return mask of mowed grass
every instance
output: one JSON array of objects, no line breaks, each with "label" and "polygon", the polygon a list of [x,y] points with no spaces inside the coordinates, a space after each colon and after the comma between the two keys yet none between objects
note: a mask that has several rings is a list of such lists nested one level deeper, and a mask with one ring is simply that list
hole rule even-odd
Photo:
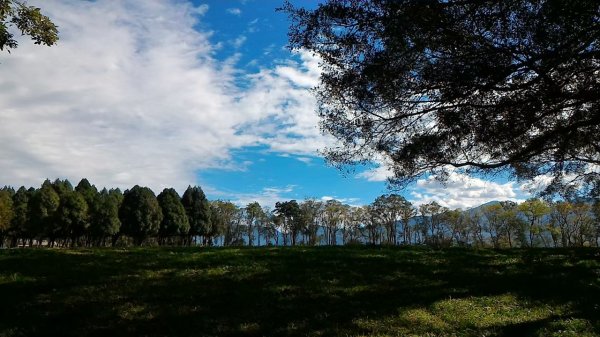
[{"label": "mowed grass", "polygon": [[359,336],[600,336],[600,249],[564,250],[494,250],[352,247],[282,248],[154,248],[61,250],[57,249],[20,249],[0,251],[0,336]]}]

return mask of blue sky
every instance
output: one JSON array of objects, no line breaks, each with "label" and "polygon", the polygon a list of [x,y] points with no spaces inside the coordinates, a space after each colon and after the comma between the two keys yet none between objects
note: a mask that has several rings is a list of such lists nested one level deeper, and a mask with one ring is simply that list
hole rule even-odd
[{"label": "blue sky", "polygon": [[[204,4],[208,5],[208,9],[203,19],[198,25],[198,30],[212,31],[211,41],[216,44],[221,43],[230,45],[217,51],[217,58],[223,60],[239,52],[238,66],[242,69],[253,72],[259,70],[259,66],[271,66],[278,61],[284,61],[291,56],[286,47],[287,40],[288,18],[283,12],[276,12],[276,8],[281,7],[281,1],[259,0],[247,1],[194,1],[195,4],[200,6]],[[241,44],[236,48],[235,43]]]},{"label": "blue sky", "polygon": [[[213,186],[220,191],[214,193],[208,192],[209,197],[237,199],[242,194],[244,199],[250,200],[255,193],[274,192],[289,199],[320,198],[336,198],[348,203],[361,204],[368,203],[378,196],[387,192],[385,183],[381,181],[371,182],[340,171],[330,166],[319,156],[304,155],[300,156],[283,152],[273,152],[264,146],[237,149],[233,153],[240,170],[228,170],[214,169],[199,171],[198,175],[201,185]],[[240,71],[251,73],[259,72],[261,68],[269,68],[279,64],[284,64],[290,59],[299,59],[286,48],[289,23],[286,14],[275,10],[282,5],[281,1],[250,1],[229,1],[195,2],[196,5],[208,4],[209,8],[198,28],[212,31],[211,41],[215,44],[223,43],[233,48],[223,48],[217,51],[216,57],[222,61],[232,57],[237,58],[237,66]],[[357,168],[358,173],[365,169]]]},{"label": "blue sky", "polygon": [[[92,2],[65,0],[29,1],[38,5],[59,25],[60,43],[50,48],[36,46],[24,38],[14,53],[0,53],[0,116],[4,122],[0,126],[0,185],[37,186],[46,178],[67,178],[75,183],[84,176],[98,186],[128,188],[136,184],[149,186],[157,193],[165,187],[174,187],[181,192],[189,185],[201,185],[210,199],[227,199],[242,204],[256,200],[267,206],[277,201],[312,197],[324,200],[334,198],[353,205],[370,203],[380,194],[386,193],[385,178],[389,173],[385,166],[358,169],[347,174],[328,166],[318,154],[318,150],[336,141],[319,132],[315,101],[308,89],[318,84],[319,60],[305,51],[290,52],[286,49],[288,21],[286,15],[275,11],[281,1],[251,0],[228,1],[140,0],[123,1],[99,0]],[[470,207],[493,200],[521,200],[527,197],[526,185],[501,179],[487,180],[454,172],[447,186],[443,186],[431,177],[425,177],[400,193],[417,204],[435,200],[449,207]],[[296,1],[297,4],[314,6],[316,2]]]}]

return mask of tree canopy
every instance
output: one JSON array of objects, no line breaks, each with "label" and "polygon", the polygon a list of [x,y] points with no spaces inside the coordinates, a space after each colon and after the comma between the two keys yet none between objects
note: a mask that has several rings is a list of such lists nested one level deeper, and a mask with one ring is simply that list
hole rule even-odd
[{"label": "tree canopy", "polygon": [[33,6],[28,6],[25,2],[13,0],[0,0],[0,50],[9,50],[17,48],[18,44],[10,27],[14,27],[22,33],[22,35],[29,35],[35,44],[43,44],[49,46],[54,45],[58,40],[58,30],[56,25],[46,16],[42,14],[41,9]]},{"label": "tree canopy", "polygon": [[[9,228],[14,215],[13,201],[11,194],[6,190],[0,190],[0,239],[3,235]],[[1,248],[1,242],[0,245]]]},{"label": "tree canopy", "polygon": [[161,207],[163,215],[162,221],[160,225],[159,234],[162,238],[177,236],[183,236],[188,234],[190,227],[186,211],[176,190],[172,188],[165,188],[157,197],[158,202]]},{"label": "tree canopy", "polygon": [[189,235],[192,236],[198,235],[203,236],[206,238],[210,237],[212,233],[211,218],[211,211],[210,204],[200,186],[188,186],[182,197],[181,201],[188,217],[189,223]]},{"label": "tree canopy", "polygon": [[494,173],[504,169],[519,178],[528,179],[541,175],[554,177],[553,188],[591,183],[587,187],[594,187],[600,177],[596,168],[600,161],[600,2],[596,0],[516,0],[510,1],[448,0],[369,0],[330,0],[314,9],[296,8],[287,2],[282,9],[293,19],[289,34],[291,48],[308,50],[321,58],[323,71],[320,84],[316,89],[323,130],[340,140],[340,145],[325,149],[326,157],[334,164],[343,165],[370,161],[375,153],[389,162],[394,174],[391,183],[401,186],[428,172],[436,173],[443,178],[451,170],[458,169],[468,173]]},{"label": "tree canopy", "polygon": [[85,234],[90,225],[89,221],[88,204],[82,194],[76,191],[72,191],[61,196],[59,206],[56,212],[56,221],[64,236],[72,238],[71,244],[75,245],[75,240]]},{"label": "tree canopy", "polygon": [[103,240],[107,237],[113,237],[117,235],[121,226],[121,222],[119,216],[119,210],[123,199],[123,195],[119,189],[111,189],[109,192],[105,187],[98,195],[93,205],[93,214],[91,226],[91,236],[98,240]]},{"label": "tree canopy", "polygon": [[158,234],[160,225],[163,218],[162,211],[155,195],[149,188],[136,185],[131,189],[124,192],[124,197],[121,208],[119,210],[119,215],[122,225],[122,232],[132,237],[137,245],[141,245],[147,237]]}]

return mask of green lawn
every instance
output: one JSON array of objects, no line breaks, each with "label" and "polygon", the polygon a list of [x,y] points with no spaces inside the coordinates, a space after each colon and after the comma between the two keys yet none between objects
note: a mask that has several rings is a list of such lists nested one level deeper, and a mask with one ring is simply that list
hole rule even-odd
[{"label": "green lawn", "polygon": [[224,336],[228,335],[277,336],[600,336],[600,250],[489,250],[347,247],[291,248],[162,248],[69,250],[35,249],[0,250],[0,336]]}]

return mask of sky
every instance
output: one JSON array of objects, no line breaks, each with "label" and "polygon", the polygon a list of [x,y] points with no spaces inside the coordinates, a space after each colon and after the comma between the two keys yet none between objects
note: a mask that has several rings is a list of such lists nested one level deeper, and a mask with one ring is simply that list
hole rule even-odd
[{"label": "sky", "polygon": [[[200,185],[210,199],[230,200],[242,205],[255,201],[267,206],[283,200],[313,198],[324,200],[335,199],[351,205],[365,205],[388,191],[385,181],[389,173],[384,164],[357,168],[352,172],[342,172],[328,165],[318,153],[336,140],[320,132],[315,100],[310,91],[319,82],[319,60],[306,51],[291,51],[286,48],[289,22],[286,14],[275,11],[282,1],[258,0],[185,1],[181,0],[95,0],[29,0],[29,4],[39,6],[59,27],[60,41],[53,47],[38,46],[21,37],[18,49],[0,54],[0,186],[38,186],[46,179],[68,179],[74,184],[84,177],[99,187],[127,189],[135,185],[148,186],[157,194],[164,188],[173,187],[181,194],[188,185]],[[449,208],[469,208],[494,200],[525,200],[530,185],[497,178],[470,177],[454,172],[445,186],[431,176],[425,176],[399,193],[417,205],[434,200]],[[292,1],[295,5],[314,6],[314,1]]]}]

